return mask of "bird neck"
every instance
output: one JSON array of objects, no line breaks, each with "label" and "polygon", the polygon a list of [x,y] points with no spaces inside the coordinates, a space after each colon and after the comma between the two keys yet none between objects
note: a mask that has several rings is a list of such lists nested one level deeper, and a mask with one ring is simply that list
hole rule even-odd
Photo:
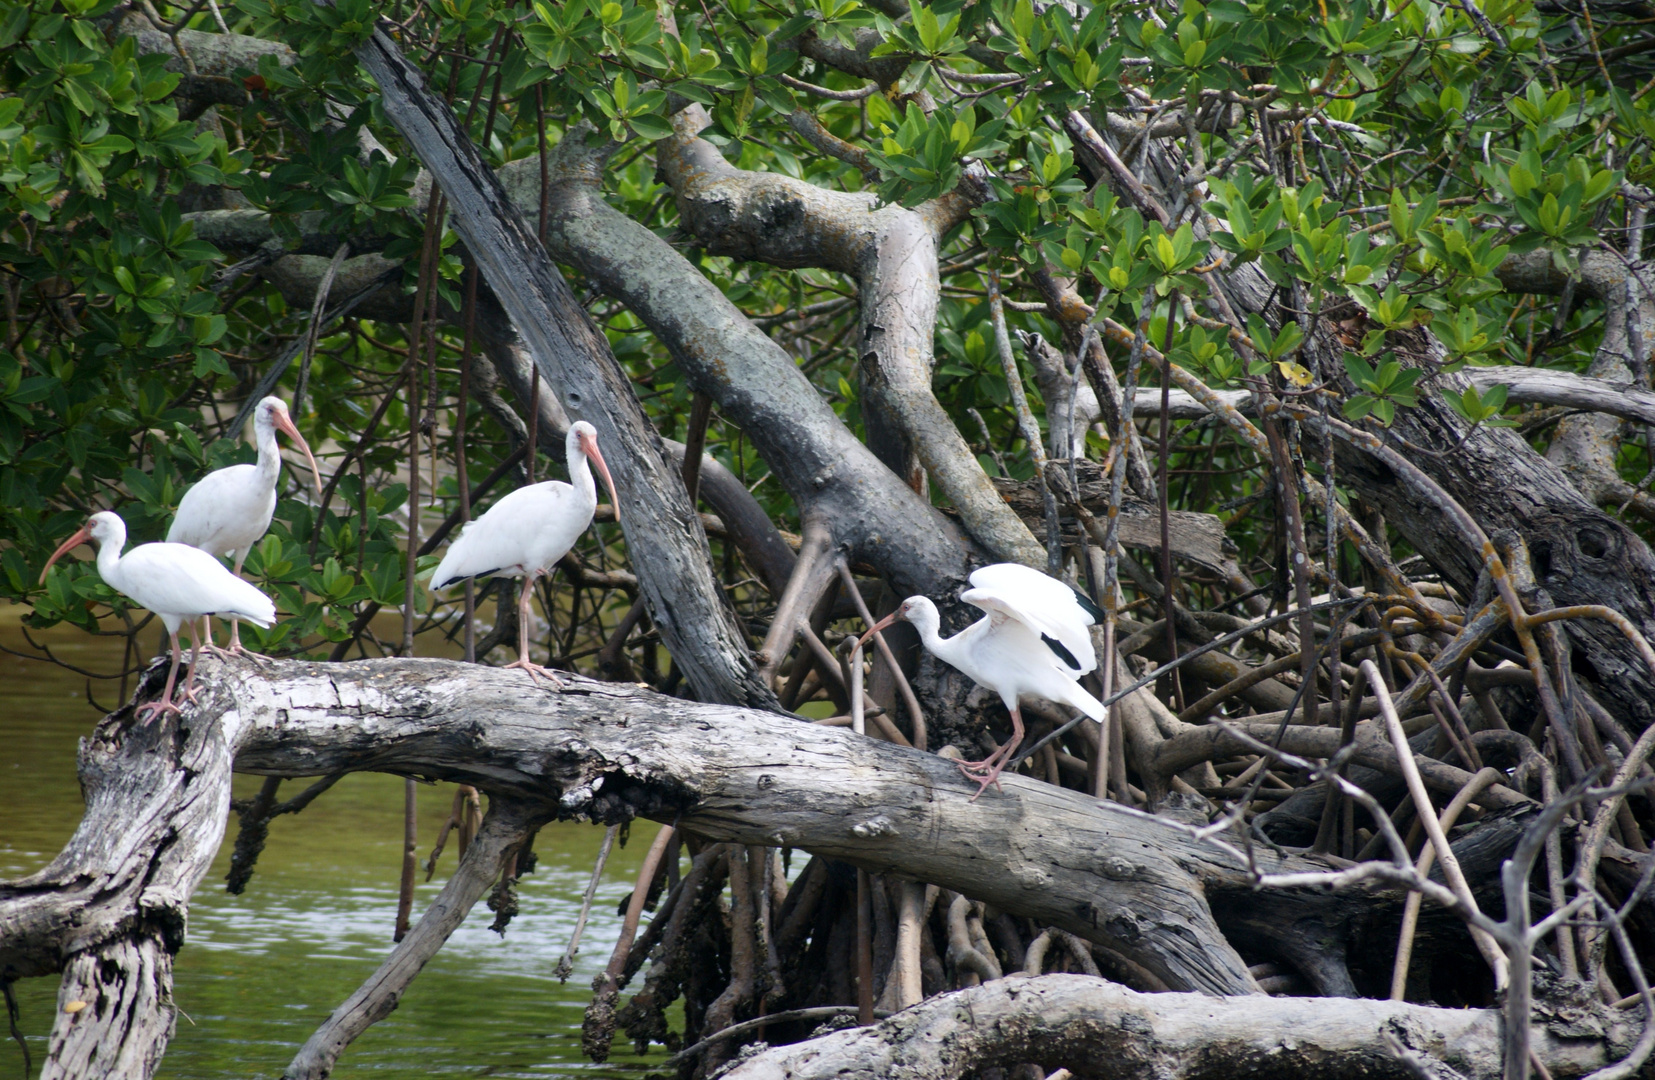
[{"label": "bird neck", "polygon": [[262,408],[255,416],[255,442],[257,450],[257,468],[273,487],[280,467],[279,447],[276,438],[274,422]]},{"label": "bird neck", "polygon": [[591,471],[589,460],[581,448],[577,437],[571,437],[567,447],[567,466],[571,484],[583,501],[595,507],[597,499],[595,481]]},{"label": "bird neck", "polygon": [[909,618],[926,649],[945,661],[950,661],[958,643],[955,638],[943,638],[940,634],[940,617],[934,609],[922,610]]},{"label": "bird neck", "polygon": [[99,573],[106,583],[115,588],[115,579],[119,574],[121,556],[126,540],[126,533],[124,527],[113,529],[110,536],[98,545],[96,561]]}]

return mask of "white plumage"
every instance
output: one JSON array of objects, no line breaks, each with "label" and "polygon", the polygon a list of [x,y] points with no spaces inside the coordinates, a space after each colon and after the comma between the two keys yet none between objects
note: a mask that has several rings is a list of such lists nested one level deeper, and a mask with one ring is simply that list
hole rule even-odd
[{"label": "white plumage", "polygon": [[52,565],[76,546],[90,539],[98,545],[96,564],[104,582],[161,618],[170,636],[173,659],[162,701],[143,704],[138,712],[180,712],[172,696],[181,657],[178,635],[179,625],[190,621],[192,641],[191,669],[182,694],[194,698],[188,683],[193,679],[197,650],[193,619],[213,614],[245,619],[263,628],[273,624],[277,615],[273,604],[260,590],[231,573],[216,558],[197,548],[174,542],[143,544],[122,555],[128,532],[123,520],[113,512],[94,513],[83,527],[54,552],[40,577],[43,584]]},{"label": "white plumage", "polygon": [[524,668],[533,677],[543,674],[561,686],[554,673],[528,660],[528,620],[532,581],[554,567],[591,523],[597,504],[596,486],[587,461],[597,466],[619,514],[613,482],[596,441],[596,428],[581,420],[572,425],[566,437],[566,456],[571,483],[548,481],[523,487],[503,497],[479,518],[467,525],[445,554],[429,582],[433,591],[468,577],[499,575],[527,578],[519,599],[519,660],[508,666]]},{"label": "white plumage", "polygon": [[913,623],[927,650],[1000,696],[1014,722],[1012,738],[985,761],[959,763],[966,775],[980,784],[979,793],[994,782],[1024,736],[1019,703],[1021,697],[1036,697],[1071,706],[1100,722],[1107,716],[1103,705],[1077,683],[1080,677],[1096,668],[1097,660],[1088,629],[1101,613],[1090,601],[1064,583],[1022,565],[1006,563],[983,567],[970,575],[971,588],[960,599],[985,611],[988,615],[948,639],[940,636],[940,616],[934,603],[923,595],[911,597],[864,635],[864,639],[900,618]]},{"label": "white plumage", "polygon": [[591,523],[596,503],[591,474],[587,471],[586,498],[569,484],[559,481],[546,481],[520,488],[499,499],[484,515],[468,524],[448,549],[430,581],[434,591],[467,577],[499,575],[520,577],[543,573],[556,564]]},{"label": "white plumage", "polygon": [[1002,563],[984,567],[969,575],[972,588],[961,595],[961,600],[988,612],[994,622],[1009,618],[1021,623],[1034,633],[1056,642],[1063,647],[1062,652],[1046,643],[1064,671],[1075,679],[1096,669],[1097,661],[1088,627],[1095,623],[1098,613],[1092,602],[1065,583],[1020,564]]},{"label": "white plumage", "polygon": [[[290,417],[284,401],[273,396],[262,399],[255,408],[253,418],[258,456],[257,464],[240,464],[213,471],[196,483],[185,494],[167,534],[167,542],[190,545],[209,554],[233,558],[235,573],[239,576],[248,553],[269,528],[277,500],[276,488],[281,462],[276,436],[278,430],[290,437],[304,453],[319,488],[319,474],[311,451]],[[239,641],[239,627],[232,621],[231,653],[244,651]],[[206,635],[209,648],[213,648],[209,631]]]}]

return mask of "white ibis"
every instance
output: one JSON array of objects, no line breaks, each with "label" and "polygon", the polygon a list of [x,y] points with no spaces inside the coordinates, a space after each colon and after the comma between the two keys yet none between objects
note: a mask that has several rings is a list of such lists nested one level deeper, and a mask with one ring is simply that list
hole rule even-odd
[{"label": "white ibis", "polygon": [[182,657],[177,630],[184,621],[189,621],[192,643],[190,671],[181,694],[194,701],[191,688],[199,647],[193,620],[213,613],[243,619],[268,628],[277,619],[273,603],[261,591],[233,574],[214,557],[195,547],[173,542],[143,544],[122,556],[127,534],[124,521],[112,511],[93,513],[85,525],[54,552],[40,576],[42,585],[53,564],[66,553],[89,539],[98,544],[97,569],[104,582],[160,617],[171,639],[172,662],[162,700],[141,705],[137,715],[182,711],[172,695]]},{"label": "white ibis", "polygon": [[[185,544],[213,555],[233,557],[235,573],[239,576],[248,553],[269,528],[277,501],[276,488],[281,462],[275,432],[285,433],[304,453],[319,491],[319,473],[309,447],[290,417],[285,402],[272,395],[259,401],[253,415],[258,458],[256,464],[238,464],[211,472],[186,491],[166,538],[169,543]],[[239,640],[239,624],[232,618],[230,653],[245,652]],[[206,632],[207,647],[214,650],[209,626]]]},{"label": "white ibis", "polygon": [[863,640],[901,618],[913,623],[928,651],[1001,696],[1013,723],[1012,737],[984,761],[958,763],[965,775],[979,783],[978,795],[996,780],[1025,734],[1018,700],[1025,695],[1072,706],[1099,722],[1107,716],[1103,705],[1079,685],[1078,679],[1098,665],[1088,629],[1104,614],[1090,600],[1066,584],[1020,564],[1003,563],[983,567],[970,575],[971,588],[959,598],[987,612],[987,616],[949,638],[939,637],[940,618],[935,604],[925,595],[912,596],[868,631]]},{"label": "white ibis", "polygon": [[528,631],[529,607],[534,579],[549,572],[591,523],[597,504],[596,488],[587,460],[595,464],[619,513],[613,482],[596,440],[597,431],[589,422],[579,421],[572,425],[566,437],[566,458],[571,484],[555,480],[524,486],[501,499],[484,514],[466,526],[433,573],[429,587],[434,591],[463,578],[501,575],[525,578],[519,601],[519,659],[506,667],[523,668],[535,682],[543,674],[561,689],[562,684],[551,670],[529,661]]}]

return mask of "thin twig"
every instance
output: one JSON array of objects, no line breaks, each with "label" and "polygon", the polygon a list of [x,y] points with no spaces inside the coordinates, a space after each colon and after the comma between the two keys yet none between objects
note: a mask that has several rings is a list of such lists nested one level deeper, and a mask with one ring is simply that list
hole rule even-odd
[{"label": "thin twig", "polygon": [[568,948],[553,970],[560,982],[566,982],[573,971],[573,962],[579,951],[580,943],[604,868],[620,826],[611,824],[606,830],[582,903]]},{"label": "thin twig", "polygon": [[[1455,895],[1469,912],[1480,911],[1468,883],[1436,816],[1388,690],[1373,660],[1363,660],[1360,669],[1372,686],[1402,773],[1418,812],[1418,818],[1436,850],[1444,875]],[[1510,984],[1510,966],[1499,946],[1488,933],[1473,925],[1471,929],[1472,936],[1494,973],[1497,988],[1504,988]]]}]

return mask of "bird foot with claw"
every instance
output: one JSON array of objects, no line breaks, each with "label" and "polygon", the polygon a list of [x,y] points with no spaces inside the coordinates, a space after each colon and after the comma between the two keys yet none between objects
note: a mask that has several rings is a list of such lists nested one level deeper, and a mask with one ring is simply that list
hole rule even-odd
[{"label": "bird foot with claw", "polygon": [[[156,716],[168,713],[181,714],[182,710],[180,706],[170,701],[158,701],[156,702],[149,702],[139,706],[135,711],[135,717],[139,722],[141,726],[146,726],[154,720]],[[144,716],[146,712],[150,712],[148,716]]]},{"label": "bird foot with claw", "polygon": [[541,675],[550,680],[554,688],[561,691],[565,685],[552,670],[529,661],[525,657],[504,666],[506,668],[514,668],[526,671],[537,686]]},{"label": "bird foot with claw", "polygon": [[998,779],[1001,771],[1001,763],[995,760],[996,756],[979,762],[969,762],[959,761],[955,763],[966,778],[979,784],[978,791],[973,795],[970,801],[974,802],[992,784],[998,793],[1003,791]]}]

